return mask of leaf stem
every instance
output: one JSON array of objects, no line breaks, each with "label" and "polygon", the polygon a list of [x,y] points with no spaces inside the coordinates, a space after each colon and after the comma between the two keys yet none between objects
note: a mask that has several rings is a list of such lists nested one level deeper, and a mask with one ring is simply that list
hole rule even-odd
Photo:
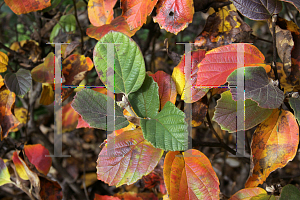
[{"label": "leaf stem", "polygon": [[79,29],[80,30],[81,44],[81,54],[83,54],[84,43],[83,36],[83,32],[80,24],[78,19],[77,12],[76,2],[77,1],[73,0],[75,14],[75,18]]}]

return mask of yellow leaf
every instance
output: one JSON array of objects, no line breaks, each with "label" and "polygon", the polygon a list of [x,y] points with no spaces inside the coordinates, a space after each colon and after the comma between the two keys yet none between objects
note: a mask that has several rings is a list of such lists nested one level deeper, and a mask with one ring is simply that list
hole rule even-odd
[{"label": "yellow leaf", "polygon": [[2,73],[6,71],[7,69],[7,67],[6,67],[8,64],[8,56],[4,53],[0,51],[0,73]]}]

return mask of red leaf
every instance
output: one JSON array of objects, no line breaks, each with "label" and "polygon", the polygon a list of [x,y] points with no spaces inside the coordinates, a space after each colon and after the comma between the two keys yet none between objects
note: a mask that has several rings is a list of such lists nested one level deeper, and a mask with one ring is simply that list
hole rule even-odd
[{"label": "red leaf", "polygon": [[41,10],[50,6],[51,6],[51,1],[49,0],[11,0],[4,0],[5,2],[10,8],[14,13],[18,15],[27,13],[35,11]]},{"label": "red leaf", "polygon": [[78,113],[71,107],[71,103],[73,102],[69,102],[68,104],[62,107],[62,131],[63,133],[69,131],[71,131],[75,129],[78,123]]},{"label": "red leaf", "polygon": [[162,29],[168,30],[167,31],[176,34],[187,27],[189,23],[191,23],[193,19],[194,11],[193,0],[162,0],[158,2],[157,7],[157,15],[153,18],[154,22],[160,23],[159,24]]},{"label": "red leaf", "polygon": [[92,25],[97,26],[101,26],[105,24],[109,24],[112,21],[113,17],[113,8],[117,1],[118,0],[89,0],[88,5],[88,16],[90,21]]},{"label": "red leaf", "polygon": [[110,24],[108,24],[98,27],[93,27],[87,28],[87,32],[86,32],[88,36],[96,39],[99,40],[106,34],[111,31],[117,31],[123,33],[128,36],[130,37],[133,36],[138,29],[130,30],[130,28],[125,19],[121,16],[120,16],[112,20]]},{"label": "red leaf", "polygon": [[158,0],[121,0],[121,5],[122,11],[123,9],[122,15],[127,22],[131,30],[136,28],[140,28],[146,21],[147,20],[147,16],[151,14],[152,11]]},{"label": "red leaf", "polygon": [[94,200],[122,200],[118,197],[111,196],[105,195],[103,195],[95,194],[95,196]]},{"label": "red leaf", "polygon": [[197,81],[197,86],[217,87],[226,83],[227,78],[235,69],[246,66],[261,66],[265,67],[264,61],[265,57],[255,46],[248,44],[241,43],[237,43],[219,47],[207,52],[204,59],[200,62],[199,67]]},{"label": "red leaf", "polygon": [[39,172],[45,174],[43,175],[47,175],[49,171],[52,164],[52,160],[51,157],[46,157],[46,155],[50,155],[48,149],[47,149],[43,146],[41,144],[38,144],[34,145],[25,145],[24,148],[25,154],[28,158],[28,159],[36,168]]},{"label": "red leaf", "polygon": [[39,176],[41,189],[39,194],[42,200],[61,200],[63,197],[62,189],[60,185],[55,181],[49,180],[43,177]]},{"label": "red leaf", "polygon": [[160,110],[162,109],[167,101],[171,101],[174,105],[176,100],[177,94],[175,82],[172,80],[171,76],[163,71],[158,71],[154,74],[150,74],[150,75],[156,83],[157,82],[159,89],[160,106]]}]

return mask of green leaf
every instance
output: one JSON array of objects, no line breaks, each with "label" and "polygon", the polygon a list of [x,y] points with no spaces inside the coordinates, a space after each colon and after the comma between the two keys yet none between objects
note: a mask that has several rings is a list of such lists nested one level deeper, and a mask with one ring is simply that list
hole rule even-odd
[{"label": "green leaf", "polygon": [[300,98],[290,98],[289,101],[289,103],[291,107],[294,111],[295,118],[297,119],[299,125],[300,123]]},{"label": "green leaf", "polygon": [[250,200],[276,200],[275,196],[266,194],[260,194],[254,197],[250,198]]},{"label": "green leaf", "polygon": [[139,117],[144,118],[148,117],[150,118],[156,116],[158,112],[160,105],[158,90],[158,84],[154,81],[152,77],[146,75],[145,79],[143,84],[139,90],[129,95],[129,101],[132,107],[135,112]]},{"label": "green leaf", "polygon": [[300,198],[300,192],[298,188],[293,185],[289,184],[285,186],[284,186],[280,195],[280,196],[279,200],[299,200]]},{"label": "green leaf", "polygon": [[[92,90],[90,89],[82,89],[81,91],[77,92],[77,93],[71,105],[74,109],[77,112],[81,115],[84,120],[85,121],[92,127],[101,129],[106,130],[107,128],[107,98],[111,98],[103,94]],[[115,130],[117,130],[125,127],[129,124],[125,117],[124,118],[122,109],[115,104]]]},{"label": "green leaf", "polygon": [[68,32],[72,32],[76,30],[76,19],[74,15],[72,14],[68,14],[70,15],[65,15],[61,17],[59,21],[54,27],[50,35],[50,42],[52,43],[54,39],[58,34],[61,29],[63,30],[61,31],[68,33]]},{"label": "green leaf", "polygon": [[62,0],[51,0],[51,6],[46,8],[41,11],[44,12],[48,12],[57,7],[58,5],[61,1]]},{"label": "green leaf", "polygon": [[5,185],[3,184],[11,183],[10,176],[8,169],[6,165],[2,159],[1,157],[0,159],[0,186]]},{"label": "green leaf", "polygon": [[[253,101],[249,99],[245,100],[245,107],[246,108],[242,107],[237,110],[237,103],[241,104],[239,103],[243,101],[243,100],[234,101],[230,92],[231,91],[227,91],[223,93],[222,93],[220,98],[217,102],[213,119],[215,121],[221,126],[222,130],[227,130],[225,131],[233,132],[241,130],[247,130],[257,125],[269,117],[272,112],[272,109],[267,109],[259,107],[256,102]],[[244,129],[241,128],[237,129],[237,112],[244,112],[245,109],[245,127]],[[244,121],[244,119],[238,119],[243,121]]]},{"label": "green leaf", "polygon": [[263,108],[274,109],[279,107],[283,103],[284,97],[284,93],[276,86],[271,82],[269,82],[268,77],[264,68],[262,67],[247,67],[243,68],[239,68],[234,71],[228,76],[227,81],[229,84],[232,97],[235,101],[240,99],[237,99],[237,88],[233,86],[237,86],[237,75],[244,75],[245,93],[245,98],[250,99],[258,103],[258,107],[259,106]]},{"label": "green leaf", "polygon": [[[115,86],[115,93],[123,93],[127,95],[138,90],[141,86],[145,78],[145,65],[144,61],[143,56],[139,48],[133,40],[127,36],[122,33],[112,31],[102,37],[96,45],[94,51],[94,63],[99,76],[102,82],[107,85],[107,48],[107,44],[103,43],[114,43],[114,64],[115,78],[111,75],[108,79],[110,83],[114,82]],[[110,56],[113,52],[109,52]]]},{"label": "green leaf", "polygon": [[13,92],[20,97],[23,98],[25,94],[29,91],[32,85],[32,79],[31,74],[29,70],[21,69],[20,69],[15,73],[9,73],[5,75],[5,83],[8,88],[11,92]]},{"label": "green leaf", "polygon": [[187,124],[185,121],[185,114],[173,104],[169,100],[165,105],[163,109],[154,117],[140,120],[140,123],[143,133],[145,139],[152,143],[153,146],[168,151],[168,150],[173,151],[185,151],[188,147],[188,137]]}]

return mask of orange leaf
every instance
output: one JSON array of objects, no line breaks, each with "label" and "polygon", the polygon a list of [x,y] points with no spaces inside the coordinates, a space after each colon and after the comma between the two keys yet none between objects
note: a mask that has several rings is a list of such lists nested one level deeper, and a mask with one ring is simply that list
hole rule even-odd
[{"label": "orange leaf", "polygon": [[112,196],[104,195],[95,194],[95,196],[94,200],[122,200],[120,198]]},{"label": "orange leaf", "polygon": [[219,195],[220,191],[219,186],[219,182],[218,178],[215,173],[209,160],[204,154],[197,150],[191,149],[181,154],[177,151],[173,152],[169,151],[166,156],[164,162],[164,178],[166,186],[170,199],[174,200],[189,199],[206,199],[204,200],[213,199],[219,199]]},{"label": "orange leaf", "polygon": [[41,10],[50,6],[51,6],[51,1],[49,0],[29,0],[23,1],[25,0],[4,0],[5,2],[15,14],[20,15],[20,14],[24,14],[35,11]]},{"label": "orange leaf", "polygon": [[237,43],[219,47],[207,52],[204,59],[200,62],[199,67],[197,81],[197,86],[217,87],[226,83],[226,79],[232,72],[238,68],[246,66],[260,66],[267,67],[264,63],[265,57],[255,46],[248,44],[241,43]]},{"label": "orange leaf", "polygon": [[131,30],[135,29],[136,28],[140,28],[146,21],[147,20],[147,16],[151,14],[152,11],[158,0],[121,0],[121,5],[122,11],[123,9],[122,15],[127,22]]},{"label": "orange leaf", "polygon": [[[195,102],[202,98],[206,93],[209,90],[206,88],[195,88],[193,87],[191,91],[191,100],[189,99],[185,99],[185,92],[187,89],[191,90],[188,88],[186,88],[186,84],[185,75],[184,69],[186,69],[185,64],[185,55],[184,55],[181,60],[179,64],[174,68],[173,72],[172,77],[176,84],[176,88],[178,93],[181,95],[181,99],[191,103]],[[191,52],[191,86],[195,86],[197,82],[197,74],[199,69],[197,65],[204,59],[205,55],[205,51],[203,50],[199,50]]]},{"label": "orange leaf", "polygon": [[151,76],[155,82],[157,82],[159,89],[160,107],[161,107],[160,110],[162,109],[167,101],[171,101],[175,105],[177,94],[175,82],[172,80],[171,76],[163,71],[158,71],[154,74],[150,74],[149,76]]},{"label": "orange leaf", "polygon": [[267,193],[264,189],[257,187],[253,188],[248,188],[240,190],[233,195],[231,197],[229,200],[249,200],[253,197],[261,194],[267,194]]},{"label": "orange leaf", "polygon": [[113,196],[123,199],[121,200],[158,200],[158,199],[155,195],[154,193],[138,193],[130,192],[127,192],[123,193],[118,193]]},{"label": "orange leaf", "polygon": [[118,0],[89,0],[88,5],[88,16],[90,21],[92,25],[97,26],[101,26],[105,24],[109,24],[112,21],[113,17],[113,8],[117,1]]},{"label": "orange leaf", "polygon": [[156,7],[157,7],[157,15],[153,18],[154,22],[160,23],[159,24],[162,29],[168,30],[167,31],[176,34],[187,27],[189,23],[191,23],[193,19],[194,11],[193,0],[162,0],[160,1],[159,1]]},{"label": "orange leaf", "polygon": [[128,36],[130,37],[133,36],[138,29],[130,30],[130,28],[125,19],[121,16],[120,16],[112,20],[110,24],[108,24],[98,27],[93,27],[87,28],[87,32],[86,32],[88,36],[96,39],[99,40],[106,34],[111,31],[117,31],[123,33]]},{"label": "orange leaf", "polygon": [[13,129],[17,127],[20,123],[12,113],[11,110],[13,105],[15,101],[15,93],[11,92],[7,89],[5,89],[0,91],[0,124],[1,140],[3,140],[3,138],[7,137],[8,133]]},{"label": "orange leaf", "polygon": [[71,106],[72,101],[62,107],[62,130],[63,134],[65,132],[71,131],[75,129],[78,123],[78,114]]},{"label": "orange leaf", "polygon": [[2,76],[0,74],[0,89],[4,84],[4,80]]},{"label": "orange leaf", "polygon": [[282,168],[290,161],[294,158],[296,154],[299,141],[299,128],[295,118],[293,114],[289,111],[281,110],[276,109],[267,119],[258,126],[254,133],[251,146],[251,151],[252,157],[251,164],[250,175],[244,187],[254,187],[264,182],[271,172],[278,168]]},{"label": "orange leaf", "polygon": [[49,171],[52,164],[52,160],[51,157],[46,157],[46,155],[50,155],[48,149],[47,149],[43,146],[41,144],[38,144],[34,145],[25,145],[24,148],[25,154],[28,158],[28,159],[36,168],[39,172],[45,174],[43,175],[47,175]]},{"label": "orange leaf", "polygon": [[8,64],[8,56],[4,53],[0,51],[0,73],[2,73],[6,71],[7,69],[7,67],[6,67]]},{"label": "orange leaf", "polygon": [[[97,163],[97,176],[99,180],[101,180],[110,185],[114,185],[118,187],[124,184],[130,185],[135,182],[143,176],[149,174],[155,167],[158,163],[163,153],[163,150],[153,147],[150,142],[144,139],[143,134],[141,128],[133,130],[124,132],[117,136],[113,139],[111,135],[109,135],[107,144],[101,151],[98,158]],[[107,149],[110,145],[114,145],[113,149]]]}]

